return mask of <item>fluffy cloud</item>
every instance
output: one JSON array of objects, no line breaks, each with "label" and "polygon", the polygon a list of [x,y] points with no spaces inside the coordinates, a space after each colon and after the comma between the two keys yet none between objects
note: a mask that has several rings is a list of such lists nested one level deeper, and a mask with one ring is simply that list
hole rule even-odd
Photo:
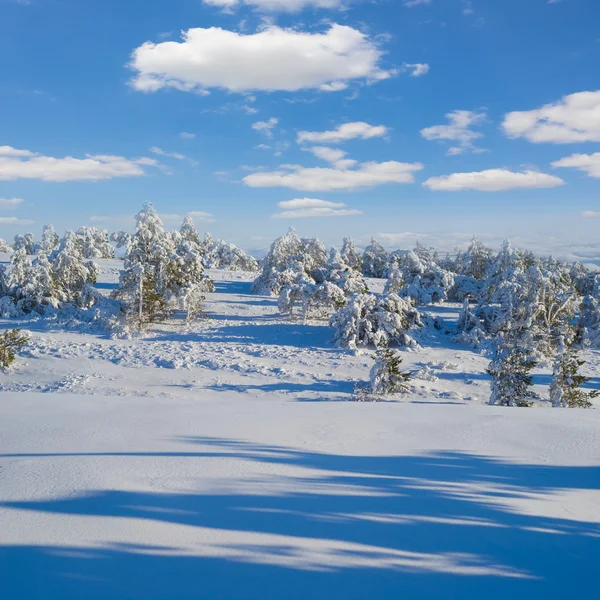
[{"label": "fluffy cloud", "polygon": [[357,163],[357,161],[352,159],[346,159],[346,152],[339,149],[324,146],[310,147],[307,150],[313,153],[316,157],[326,161],[334,165],[338,169],[342,170],[354,167]]},{"label": "fluffy cloud", "polygon": [[582,218],[600,218],[600,212],[588,210],[581,213]]},{"label": "fluffy cloud", "polygon": [[348,190],[371,187],[382,184],[397,183],[414,183],[413,173],[422,169],[424,165],[417,163],[402,163],[394,161],[381,163],[371,162],[359,164],[355,169],[321,168],[307,168],[297,165],[282,165],[278,171],[271,172],[255,173],[244,178],[244,183],[251,187],[284,187],[304,191],[319,191]]},{"label": "fluffy cloud", "polygon": [[185,140],[191,140],[196,138],[196,133],[182,132],[179,135],[180,139]]},{"label": "fluffy cloud", "polygon": [[376,81],[390,77],[394,72],[381,69],[378,65],[383,52],[365,34],[351,27],[334,24],[325,33],[314,33],[281,28],[273,25],[249,35],[214,27],[190,29],[183,33],[181,42],[166,41],[156,44],[148,41],[134,51],[129,67],[138,73],[131,82],[135,89],[145,92],[154,92],[165,87],[204,93],[211,88],[221,88],[232,92],[265,91],[296,91],[304,89],[331,89],[353,80]]},{"label": "fluffy cloud", "polygon": [[264,12],[298,12],[306,8],[329,8],[327,9],[341,8],[344,4],[343,0],[203,0],[204,4],[221,8],[229,12],[243,4]]},{"label": "fluffy cloud", "polygon": [[511,112],[506,115],[502,126],[506,135],[512,138],[523,138],[535,143],[555,143],[600,142],[600,91],[581,92],[565,96],[557,103],[544,105],[540,108],[529,111]]},{"label": "fluffy cloud", "polygon": [[277,125],[279,123],[278,119],[273,117],[266,121],[261,121],[257,122],[252,125],[252,129],[261,133],[262,133],[268,137],[273,137],[273,130]]},{"label": "fluffy cloud", "polygon": [[411,71],[410,75],[413,77],[419,77],[427,74],[430,70],[429,64],[425,63],[413,63],[415,64],[404,63],[404,68]]},{"label": "fluffy cloud", "polygon": [[146,174],[143,167],[148,166],[159,167],[158,161],[150,158],[128,159],[120,156],[104,155],[87,155],[81,159],[70,157],[59,158],[44,156],[25,150],[19,150],[4,145],[0,150],[0,180],[35,179],[54,182],[77,181],[93,181],[116,178],[142,176]]},{"label": "fluffy cloud", "polygon": [[445,115],[449,122],[447,125],[438,125],[422,129],[421,132],[422,137],[428,140],[439,140],[457,142],[458,146],[452,146],[448,151],[448,155],[456,155],[461,154],[466,151],[480,151],[473,145],[473,141],[482,137],[480,132],[473,131],[470,127],[479,125],[486,120],[486,114],[482,112],[480,113],[464,110],[456,110]]},{"label": "fluffy cloud", "polygon": [[589,155],[583,154],[575,154],[569,157],[566,157],[552,163],[552,166],[556,168],[564,167],[575,168],[594,178],[600,178],[600,152]]},{"label": "fluffy cloud", "polygon": [[420,5],[426,5],[431,3],[431,0],[405,0],[403,4],[404,4],[405,7],[410,8]]},{"label": "fluffy cloud", "polygon": [[29,219],[22,219],[15,217],[0,217],[0,224],[5,225],[29,225],[34,223],[34,221]]},{"label": "fluffy cloud", "polygon": [[554,176],[530,170],[518,174],[505,169],[492,169],[481,172],[463,173],[456,173],[448,176],[434,177],[427,180],[423,185],[434,191],[457,191],[472,190],[489,192],[519,189],[550,188],[566,184],[563,180]]},{"label": "fluffy cloud", "polygon": [[352,209],[348,209],[346,203],[336,203],[319,199],[304,198],[281,202],[277,205],[285,210],[282,212],[274,214],[272,218],[282,219],[303,218],[331,217],[340,216],[349,216],[361,214],[363,211]]},{"label": "fluffy cloud", "polygon": [[24,202],[24,200],[19,198],[0,198],[0,209],[9,209],[14,208],[18,206]]},{"label": "fluffy cloud", "polygon": [[335,144],[354,139],[368,139],[387,136],[388,132],[387,126],[373,126],[365,122],[352,122],[343,124],[334,130],[320,132],[300,131],[297,135],[297,143],[305,143],[303,142],[326,144]]}]

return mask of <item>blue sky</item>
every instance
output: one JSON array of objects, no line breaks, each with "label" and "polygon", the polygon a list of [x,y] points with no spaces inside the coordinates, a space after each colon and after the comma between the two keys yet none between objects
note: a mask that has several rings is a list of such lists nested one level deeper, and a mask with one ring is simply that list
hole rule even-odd
[{"label": "blue sky", "polygon": [[145,201],[152,201],[171,227],[191,212],[200,228],[250,249],[262,249],[291,225],[304,235],[317,235],[332,245],[348,234],[362,241],[377,235],[388,245],[406,247],[417,238],[445,248],[464,242],[475,232],[493,245],[506,236],[529,246],[567,256],[600,257],[600,244],[595,242],[600,206],[600,4],[595,0],[429,0],[286,0],[0,0],[0,174],[0,236],[10,240],[17,231],[38,231],[49,221],[60,231],[87,223],[115,230],[132,227],[129,219]]}]

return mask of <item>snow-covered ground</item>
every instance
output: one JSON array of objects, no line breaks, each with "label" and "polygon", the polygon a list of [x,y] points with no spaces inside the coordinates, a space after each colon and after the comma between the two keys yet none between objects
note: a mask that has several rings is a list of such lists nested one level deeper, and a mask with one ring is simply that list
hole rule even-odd
[{"label": "snow-covered ground", "polygon": [[[10,599],[223,599],[504,598],[571,598],[576,592],[595,595],[597,563],[600,556],[600,413],[596,410],[507,409],[485,406],[489,396],[488,357],[451,342],[443,330],[423,333],[423,349],[404,353],[406,367],[416,373],[413,393],[399,401],[363,404],[350,402],[356,381],[367,380],[372,361],[370,352],[355,356],[332,347],[326,322],[293,322],[278,316],[276,300],[250,294],[250,275],[214,271],[218,291],[206,301],[207,318],[188,328],[176,318],[134,341],[111,340],[103,332],[40,321],[18,323],[32,333],[32,341],[15,370],[0,377],[0,597]],[[109,292],[118,279],[118,261],[103,261],[99,287]],[[585,352],[587,373],[595,376],[590,385],[600,388],[598,352]],[[434,310],[451,328],[459,307],[447,305]],[[550,369],[542,367],[535,376],[539,393],[547,393]]]}]

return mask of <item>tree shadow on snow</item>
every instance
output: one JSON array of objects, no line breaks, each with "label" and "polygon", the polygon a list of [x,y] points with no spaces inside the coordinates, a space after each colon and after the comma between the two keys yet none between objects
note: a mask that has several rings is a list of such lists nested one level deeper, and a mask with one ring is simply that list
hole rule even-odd
[{"label": "tree shadow on snow", "polygon": [[[171,548],[123,544],[87,548],[12,546],[0,547],[0,579],[6,599],[48,600],[79,599],[180,599],[275,600],[450,599],[567,598],[596,589],[600,534],[598,523],[532,514],[525,501],[554,503],[553,492],[600,489],[600,468],[514,464],[483,455],[443,451],[423,456],[354,456],[312,452],[225,439],[182,438],[183,450],[169,453],[46,454],[8,455],[12,459],[70,456],[148,457],[194,461],[239,460],[270,465],[266,475],[243,480],[231,493],[209,492],[154,493],[150,491],[101,490],[79,497],[0,503],[1,510],[25,510],[67,516],[135,519],[151,528],[151,523],[181,525],[219,531],[192,555],[183,551],[175,529]],[[508,501],[523,502],[519,510]]]}]

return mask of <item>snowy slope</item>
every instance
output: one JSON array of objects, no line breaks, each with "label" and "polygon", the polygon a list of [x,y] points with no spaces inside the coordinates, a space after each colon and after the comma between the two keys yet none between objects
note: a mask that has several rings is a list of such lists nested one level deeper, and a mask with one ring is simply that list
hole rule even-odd
[{"label": "snowy slope", "polygon": [[508,410],[481,406],[274,402],[255,397],[244,399],[214,392],[187,399],[156,399],[47,394],[0,394],[1,446],[0,469],[0,579],[6,599],[135,598],[319,599],[324,598],[569,598],[573,589],[594,590],[600,541],[600,413],[593,411]]},{"label": "snowy slope", "polygon": [[[357,356],[332,348],[326,322],[295,323],[279,316],[275,299],[250,294],[250,275],[214,271],[218,291],[206,301],[207,318],[188,329],[180,319],[159,325],[137,341],[112,340],[99,330],[44,321],[0,322],[1,326],[21,325],[32,332],[32,342],[12,373],[0,375],[0,523],[0,596],[1,600],[132,599],[253,599],[270,600],[417,598],[570,598],[575,587],[593,595],[600,544],[600,414],[597,410],[503,409],[484,405],[489,396],[488,358],[466,347],[453,344],[444,332],[424,332],[422,349],[404,353],[406,366],[415,372],[414,392],[398,401],[369,404],[350,403],[355,382],[367,379],[372,362],[370,351]],[[99,288],[109,293],[118,280],[119,261],[103,261]],[[598,387],[598,352],[585,352],[593,387]],[[444,304],[433,312],[452,326],[458,307]],[[539,393],[546,394],[550,371],[545,365],[535,374]]]}]

